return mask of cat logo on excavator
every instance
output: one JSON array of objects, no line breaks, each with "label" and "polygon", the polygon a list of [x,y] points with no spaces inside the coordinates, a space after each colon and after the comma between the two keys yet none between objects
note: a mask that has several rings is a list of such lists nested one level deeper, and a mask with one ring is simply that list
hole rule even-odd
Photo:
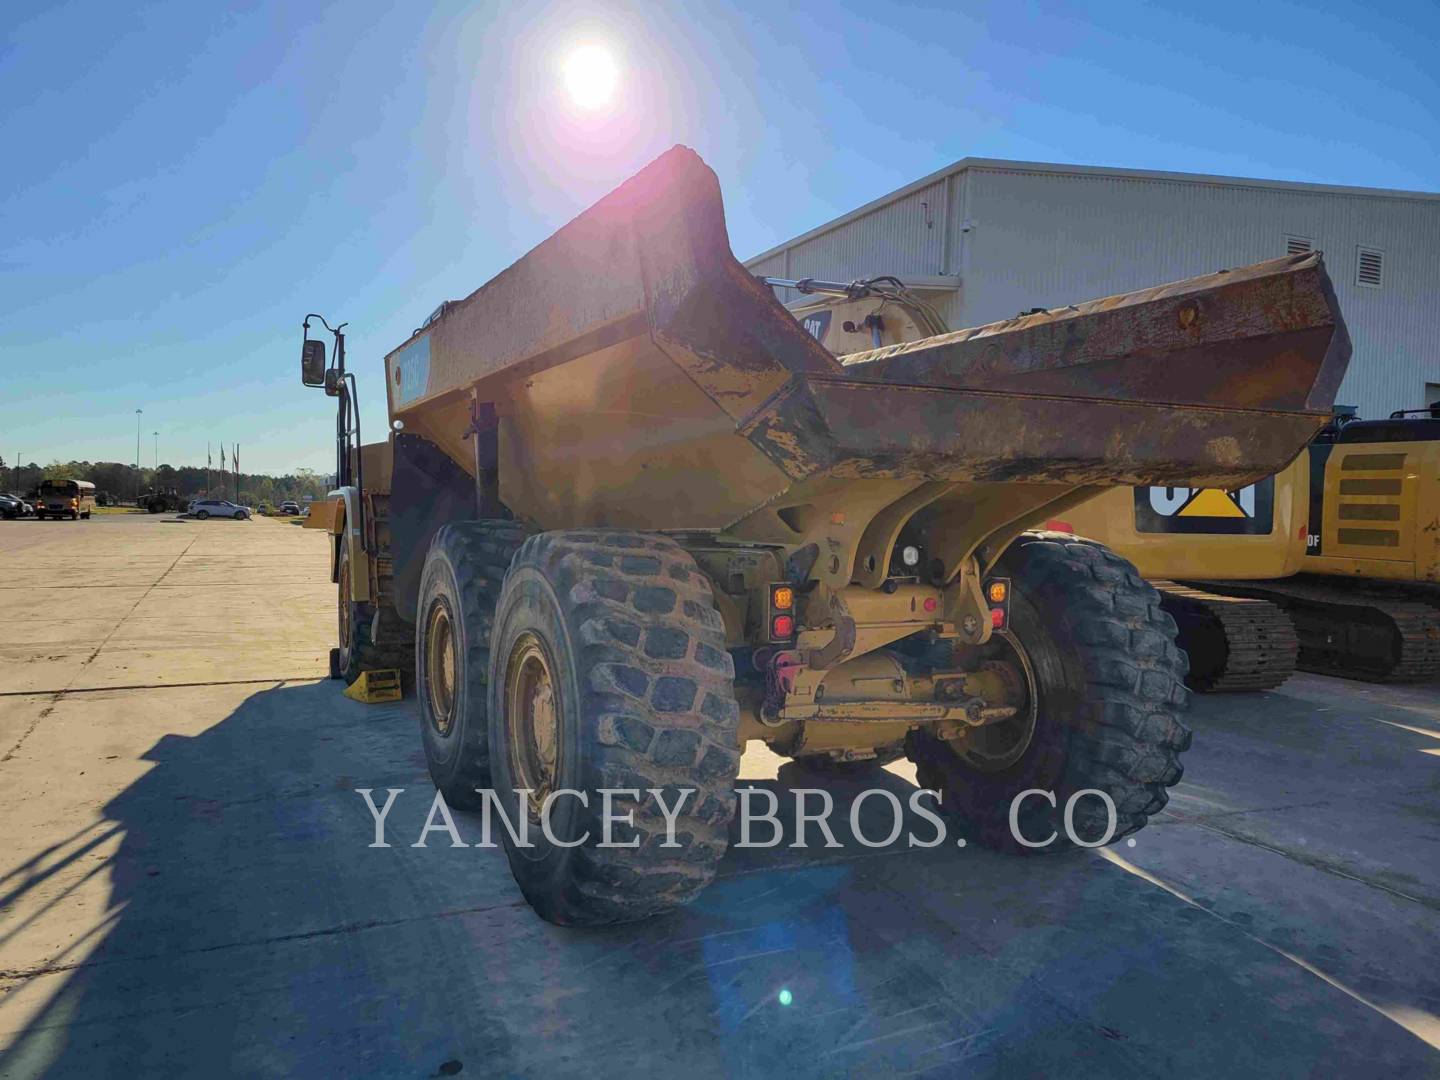
[{"label": "cat logo on excavator", "polygon": [[1167,487],[1160,486],[1140,487],[1134,490],[1136,530],[1142,533],[1191,533],[1251,535],[1268,535],[1273,527],[1274,477],[1269,477],[1253,485],[1230,491],[1214,488]]}]

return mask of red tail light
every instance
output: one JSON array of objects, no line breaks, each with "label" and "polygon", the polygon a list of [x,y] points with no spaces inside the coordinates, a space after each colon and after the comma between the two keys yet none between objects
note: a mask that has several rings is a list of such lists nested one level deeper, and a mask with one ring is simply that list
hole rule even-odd
[{"label": "red tail light", "polygon": [[1008,628],[1009,612],[1011,597],[1011,584],[1009,578],[991,578],[984,583],[984,595],[989,605],[992,630],[1004,630]]}]

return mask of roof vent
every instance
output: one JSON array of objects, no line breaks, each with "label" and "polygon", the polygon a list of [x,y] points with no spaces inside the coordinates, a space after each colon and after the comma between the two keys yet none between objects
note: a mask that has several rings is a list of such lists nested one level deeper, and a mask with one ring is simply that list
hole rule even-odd
[{"label": "roof vent", "polygon": [[1308,237],[1290,234],[1285,237],[1286,245],[1286,254],[1292,256],[1306,254],[1314,250],[1314,241]]},{"label": "roof vent", "polygon": [[1381,288],[1383,283],[1383,251],[1374,248],[1358,247],[1357,252],[1356,277],[1355,282],[1357,286],[1372,288]]}]

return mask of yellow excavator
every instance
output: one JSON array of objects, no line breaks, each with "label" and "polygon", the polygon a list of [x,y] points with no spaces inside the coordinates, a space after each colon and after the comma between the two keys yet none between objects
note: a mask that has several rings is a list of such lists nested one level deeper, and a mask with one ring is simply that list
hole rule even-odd
[{"label": "yellow excavator", "polygon": [[1326,427],[1302,457],[1310,471],[1307,544],[1301,574],[1284,581],[1254,583],[1222,582],[1214,587],[1236,596],[1263,596],[1284,607],[1294,621],[1300,638],[1300,666],[1307,670],[1372,681],[1417,682],[1440,678],[1440,405],[1400,412],[1384,420],[1343,420]]},{"label": "yellow excavator", "polygon": [[[1342,413],[1282,473],[1241,491],[1177,488],[1116,489],[1066,514],[1066,527],[1106,543],[1129,558],[1162,591],[1163,603],[1179,624],[1181,644],[1191,656],[1191,686],[1200,690],[1265,689],[1285,680],[1287,654],[1301,670],[1377,682],[1422,682],[1440,677],[1440,405],[1399,412],[1384,420],[1355,420]],[[1279,616],[1293,624],[1294,646]]]},{"label": "yellow excavator", "polygon": [[1261,595],[1238,595],[1195,584],[1196,580],[1223,578],[1229,584],[1283,580],[1302,570],[1306,547],[1309,470],[1303,454],[1280,473],[1238,491],[1176,487],[1116,488],[1068,512],[1050,527],[1102,540],[1122,551],[1161,593],[1162,606],[1176,620],[1180,643],[1190,657],[1189,686],[1202,692],[1274,689],[1295,671],[1301,646],[1292,618],[1282,606]]},{"label": "yellow excavator", "polygon": [[[1440,677],[1440,406],[1439,402],[1425,409],[1399,412],[1384,420],[1357,420],[1343,408],[1300,457],[1279,473],[1240,490],[1176,487],[1114,488],[1048,522],[1049,528],[1097,539],[1130,560],[1159,591],[1190,660],[1189,686],[1201,693],[1274,689],[1298,669],[1367,681],[1418,682]],[[947,332],[942,318],[894,277],[850,282],[768,278],[765,282],[815,297],[789,307],[805,329],[841,358]]]}]

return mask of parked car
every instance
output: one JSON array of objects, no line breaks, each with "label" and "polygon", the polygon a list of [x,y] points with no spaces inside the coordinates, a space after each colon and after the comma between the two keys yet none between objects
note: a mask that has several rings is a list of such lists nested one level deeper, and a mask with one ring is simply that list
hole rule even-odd
[{"label": "parked car", "polygon": [[280,503],[279,513],[296,516],[300,515],[300,507],[298,502],[287,500]]},{"label": "parked car", "polygon": [[13,519],[29,515],[34,512],[30,503],[13,493],[0,493],[0,516],[6,519]]},{"label": "parked car", "polygon": [[213,517],[225,517],[243,520],[248,518],[252,515],[250,509],[226,500],[208,499],[198,499],[191,502],[188,508],[188,514],[198,519],[203,520]]}]

